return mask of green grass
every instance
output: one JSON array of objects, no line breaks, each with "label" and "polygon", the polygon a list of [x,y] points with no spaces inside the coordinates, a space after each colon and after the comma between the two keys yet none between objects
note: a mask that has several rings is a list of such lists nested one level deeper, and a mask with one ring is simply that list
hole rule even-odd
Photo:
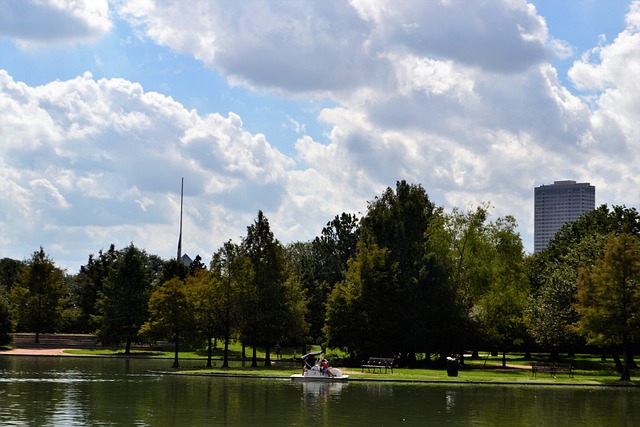
[{"label": "green grass", "polygon": [[[66,353],[78,355],[111,356],[119,355],[124,356],[124,348],[118,348],[116,349],[101,348],[92,350],[84,349],[73,349],[65,350]],[[174,350],[165,349],[161,350],[157,349],[144,349],[134,348],[130,351],[132,356],[140,356],[160,358],[174,358]],[[180,351],[178,356],[182,359],[200,358],[207,359],[207,349],[197,349],[199,350]],[[233,359],[240,359],[242,356],[242,347],[240,343],[236,342],[232,342],[229,346],[228,358]],[[282,359],[286,360],[290,360],[294,357],[294,353],[298,357],[302,356],[301,348],[287,347],[282,347]],[[213,349],[212,358],[223,358],[223,345],[219,342],[216,348]],[[263,347],[257,347],[256,352],[257,358],[264,359],[266,355],[266,349]],[[250,359],[252,356],[252,347],[246,347],[246,357]],[[310,346],[306,351],[320,351],[320,346]],[[273,361],[276,357],[274,348],[271,348],[270,356]],[[330,352],[328,358],[332,356]]]},{"label": "green grass", "polygon": [[[465,358],[464,366],[461,366],[457,377],[449,377],[444,368],[423,369],[394,368],[394,373],[362,372],[359,367],[339,367],[353,379],[387,381],[418,382],[442,382],[453,381],[463,383],[488,383],[535,384],[546,385],[557,384],[580,385],[612,385],[629,384],[640,386],[639,372],[632,372],[632,383],[621,383],[612,358],[602,361],[600,356],[588,355],[577,355],[571,358],[563,357],[560,362],[573,364],[575,375],[559,374],[555,377],[547,373],[538,373],[534,378],[530,369],[531,364],[548,360],[548,354],[533,354],[530,359],[525,359],[522,353],[508,354],[506,360],[507,368],[502,368],[502,356],[484,356],[478,359]],[[241,344],[233,343],[229,349],[229,368],[221,368],[223,352],[219,347],[213,354],[213,368],[205,368],[207,354],[205,350],[179,352],[179,360],[193,359],[202,360],[202,368],[172,369],[170,373],[188,375],[246,375],[288,378],[291,374],[300,372],[301,365],[292,361],[294,348],[283,348],[283,359],[279,361],[275,359],[275,354],[271,353],[272,367],[264,367],[264,361],[258,359],[258,367],[250,368],[252,350],[248,347],[246,354],[249,360],[241,361]],[[69,354],[94,356],[125,357],[123,349],[111,349],[81,350],[66,350]],[[171,351],[146,350],[134,349],[130,357],[166,358],[172,360],[175,354]],[[263,359],[265,355],[265,348],[257,348],[257,358]],[[331,360],[335,353],[329,352],[327,357]],[[317,351],[320,347],[313,347],[310,351]],[[300,352],[295,353],[300,356]]]}]

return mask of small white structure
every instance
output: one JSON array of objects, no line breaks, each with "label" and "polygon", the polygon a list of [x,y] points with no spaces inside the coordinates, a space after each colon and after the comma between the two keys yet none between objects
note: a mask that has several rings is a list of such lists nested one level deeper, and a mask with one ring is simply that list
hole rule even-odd
[{"label": "small white structure", "polygon": [[349,375],[343,375],[341,369],[329,367],[325,358],[316,358],[324,353],[324,349],[320,351],[308,353],[302,356],[303,366],[301,374],[295,374],[291,376],[291,380],[318,381],[344,381],[348,379]]}]

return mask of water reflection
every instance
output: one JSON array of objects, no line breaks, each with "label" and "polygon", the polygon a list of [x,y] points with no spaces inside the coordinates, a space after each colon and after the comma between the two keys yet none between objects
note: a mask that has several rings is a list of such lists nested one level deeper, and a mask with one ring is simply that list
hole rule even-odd
[{"label": "water reflection", "polygon": [[300,385],[302,389],[303,400],[307,398],[326,400],[331,396],[339,397],[344,387],[345,387],[349,384],[345,382],[333,382],[311,381],[292,381],[292,385]]},{"label": "water reflection", "polygon": [[587,425],[592,426],[630,426],[640,418],[640,389],[574,387],[570,388],[501,386],[395,384],[378,382],[293,382],[288,380],[166,376],[151,374],[151,370],[169,369],[172,361],[61,358],[41,359],[0,356],[0,425],[67,426],[106,425],[114,426],[257,425],[344,425],[357,426],[409,424],[414,425],[512,425],[531,426],[545,424],[557,426]]},{"label": "water reflection", "polygon": [[455,396],[456,394],[454,390],[447,390],[445,394],[446,408],[446,412],[448,413],[452,412],[455,406]]}]

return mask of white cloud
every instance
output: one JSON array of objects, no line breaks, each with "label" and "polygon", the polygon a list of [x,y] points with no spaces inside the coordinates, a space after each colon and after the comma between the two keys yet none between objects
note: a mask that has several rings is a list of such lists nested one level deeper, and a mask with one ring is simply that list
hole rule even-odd
[{"label": "white cloud", "polygon": [[[166,230],[177,224],[175,203],[169,202],[182,176],[187,179],[186,204],[194,221],[191,238],[208,251],[214,251],[217,243],[241,234],[259,209],[275,211],[286,192],[286,174],[295,162],[274,149],[262,135],[252,135],[243,129],[242,120],[232,112],[227,118],[216,114],[201,116],[162,94],[145,92],[140,85],[121,79],[94,79],[89,73],[70,81],[59,81],[36,87],[16,82],[4,71],[0,71],[0,105],[10,105],[12,113],[0,116],[0,138],[11,143],[0,145],[2,190],[9,198],[4,202],[0,221],[8,247],[21,247],[27,255],[44,240],[53,240],[63,247],[76,245],[77,239],[93,242],[93,248],[81,248],[87,255],[115,241],[125,245],[130,241],[167,256],[166,247],[174,247],[174,235]],[[226,218],[211,218],[209,212],[223,209]],[[96,243],[96,236],[106,239]]]},{"label": "white cloud", "polygon": [[327,98],[333,103],[316,117],[327,130],[326,140],[314,140],[302,126],[291,158],[259,132],[248,133],[238,112],[204,115],[163,94],[145,91],[142,85],[125,79],[96,79],[90,74],[34,87],[17,82],[6,72],[0,70],[0,189],[11,198],[0,214],[4,246],[21,245],[23,255],[32,252],[45,238],[67,248],[85,256],[113,242],[119,247],[132,242],[164,257],[174,255],[177,231],[180,176],[186,178],[185,248],[193,248],[206,259],[224,240],[240,238],[259,210],[264,210],[280,241],[303,240],[316,236],[326,222],[341,212],[365,212],[367,202],[400,179],[422,184],[435,204],[464,208],[490,201],[497,215],[512,215],[519,221],[526,246],[531,250],[533,187],[560,179],[589,181],[597,186],[598,203],[640,205],[640,144],[635,124],[640,121],[639,89],[636,77],[640,72],[639,2],[634,2],[627,17],[628,28],[609,44],[604,42],[572,67],[570,78],[588,97],[577,96],[564,87],[548,60],[569,48],[548,36],[545,22],[526,2],[515,0],[461,2],[449,1],[408,1],[294,2],[257,0],[240,2],[121,0],[115,7],[143,36],[179,52],[193,56],[234,84],[276,97]]},{"label": "white cloud", "polygon": [[640,73],[640,1],[633,1],[626,17],[627,28],[609,44],[601,44],[589,55],[574,63],[569,75],[576,87],[590,94],[589,100],[594,104],[595,108],[590,120],[591,124],[589,132],[585,134],[582,142],[593,154],[588,160],[586,167],[591,171],[601,174],[600,179],[604,186],[610,187],[618,199],[629,197],[637,203],[640,196],[640,134],[636,124],[640,121],[640,87],[637,83],[637,77]]},{"label": "white cloud", "polygon": [[95,40],[109,31],[112,25],[109,15],[108,0],[4,0],[0,5],[0,37],[12,39],[24,46],[60,44],[65,44]]}]

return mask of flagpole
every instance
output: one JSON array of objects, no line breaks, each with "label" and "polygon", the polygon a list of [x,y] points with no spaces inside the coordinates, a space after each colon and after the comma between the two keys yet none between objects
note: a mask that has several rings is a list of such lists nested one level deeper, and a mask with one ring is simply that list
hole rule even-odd
[{"label": "flagpole", "polygon": [[184,181],[184,177],[182,177],[181,186],[181,192],[180,213],[180,224],[179,237],[177,251],[177,260],[180,261],[181,257],[182,235],[183,210],[183,197]]}]

